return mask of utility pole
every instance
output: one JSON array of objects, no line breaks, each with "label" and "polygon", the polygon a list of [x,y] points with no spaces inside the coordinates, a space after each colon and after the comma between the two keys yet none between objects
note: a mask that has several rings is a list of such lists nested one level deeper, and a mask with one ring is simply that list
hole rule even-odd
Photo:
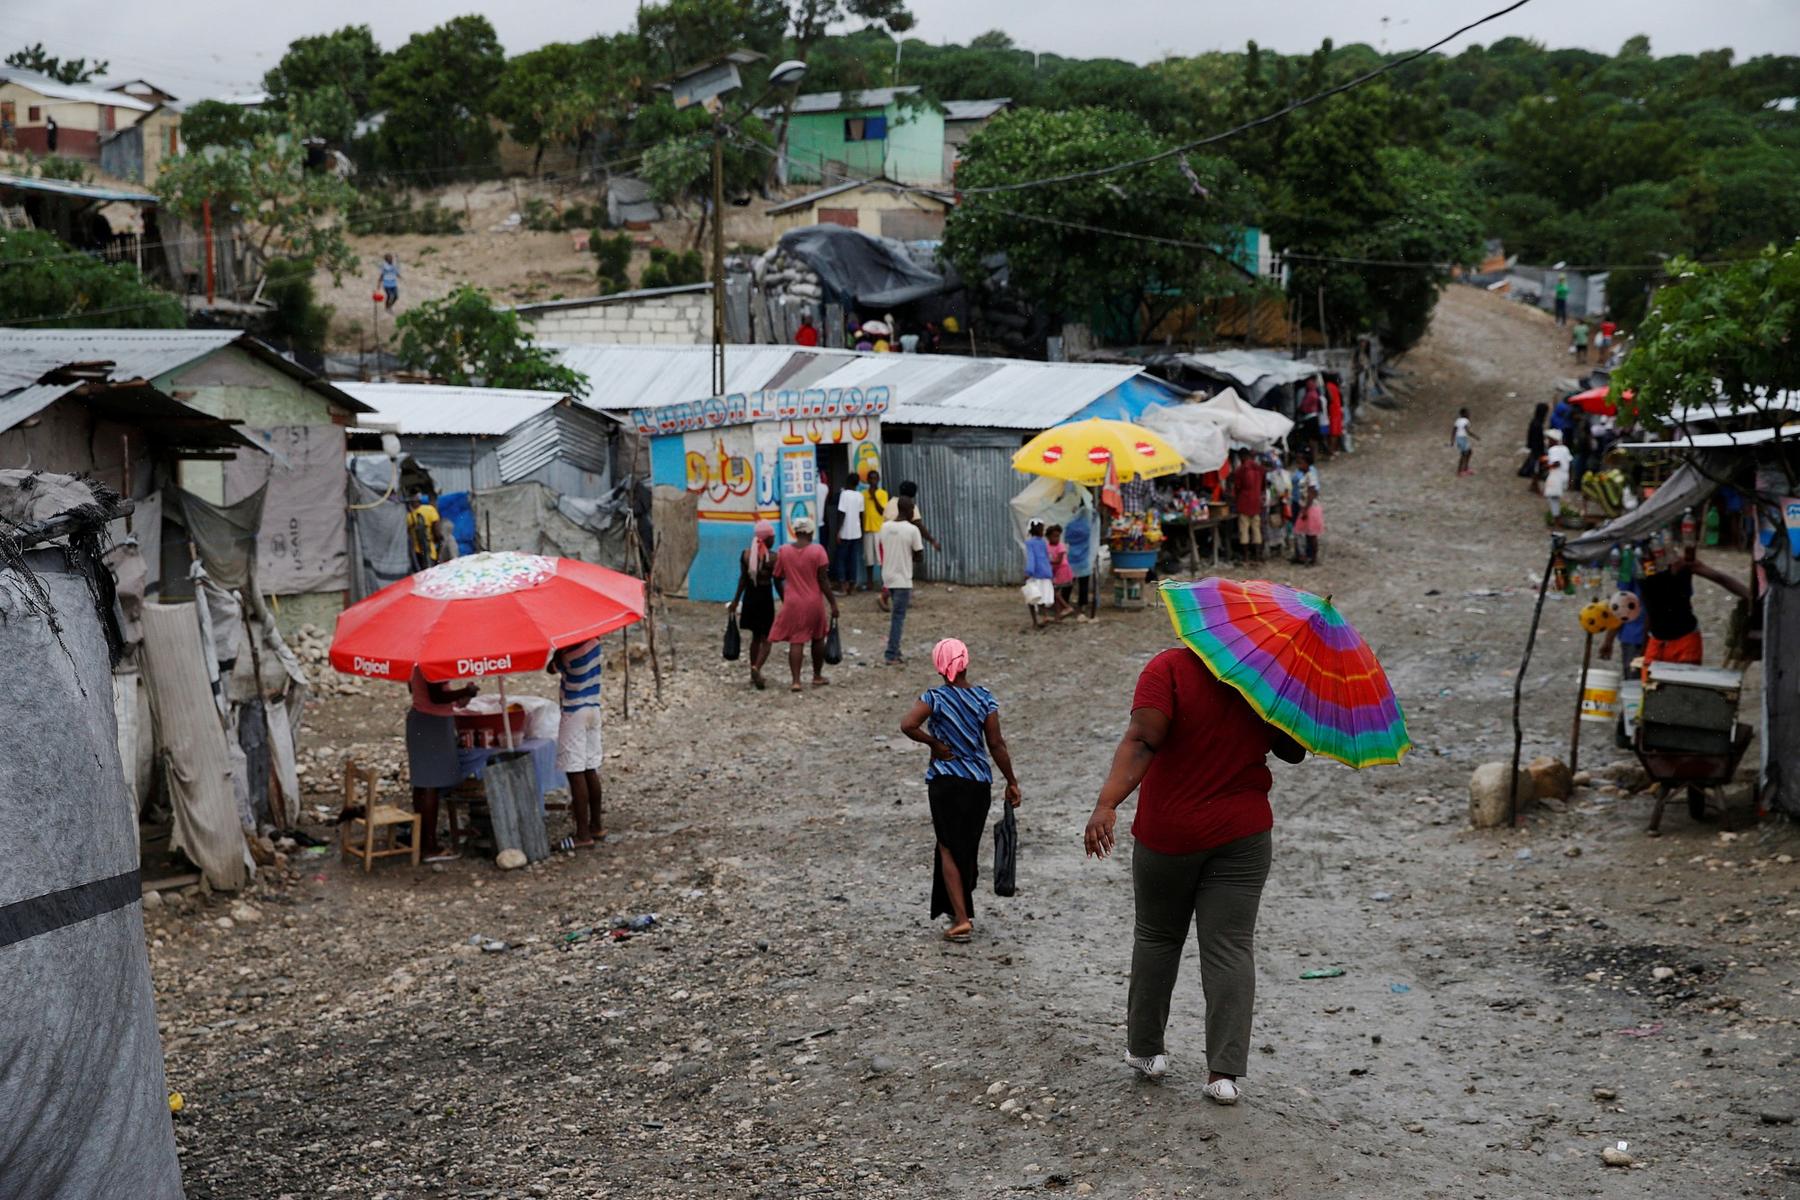
[{"label": "utility pole", "polygon": [[712,320],[713,328],[712,395],[723,396],[726,390],[725,346],[726,332],[725,265],[723,151],[726,129],[722,117],[715,115],[713,126],[712,165],[712,219],[713,223]]}]

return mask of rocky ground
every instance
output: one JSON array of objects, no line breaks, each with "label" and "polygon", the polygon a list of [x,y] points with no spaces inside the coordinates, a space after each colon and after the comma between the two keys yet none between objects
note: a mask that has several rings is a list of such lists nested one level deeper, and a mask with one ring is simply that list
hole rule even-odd
[{"label": "rocky ground", "polygon": [[[924,587],[909,626],[909,668],[877,669],[881,623],[866,597],[846,605],[849,658],[826,691],[755,693],[716,656],[717,608],[675,605],[679,666],[658,704],[638,664],[630,720],[610,716],[606,845],[517,873],[467,859],[438,871],[388,863],[369,875],[302,851],[240,901],[173,897],[147,913],[171,1087],[185,1093],[177,1127],[190,1197],[996,1196],[1044,1192],[1120,1196],[1776,1196],[1800,1194],[1795,1092],[1800,836],[1779,821],[1726,834],[1672,806],[1659,840],[1645,836],[1648,796],[1588,786],[1520,831],[1466,828],[1470,769],[1509,752],[1511,691],[1544,550],[1537,508],[1511,470],[1530,408],[1566,367],[1541,316],[1469,290],[1454,290],[1407,368],[1405,404],[1362,428],[1356,453],[1324,466],[1328,530],[1322,567],[1265,571],[1330,594],[1376,645],[1404,701],[1418,750],[1400,767],[1358,773],[1320,760],[1276,769],[1277,855],[1260,922],[1256,1058],[1239,1108],[1205,1103],[1201,995],[1191,954],[1172,1015],[1173,1076],[1159,1086],[1137,1081],[1120,1060],[1131,917],[1128,860],[1084,861],[1079,834],[1124,719],[1136,667],[1170,640],[1162,612],[1104,613],[1101,623],[1029,633],[1013,592]],[[931,844],[920,752],[895,729],[907,701],[929,683],[925,648],[950,632],[970,642],[976,676],[998,694],[1025,788],[1018,897],[979,896],[977,941],[948,947],[927,918]],[[344,754],[390,763],[398,756],[403,691],[373,688],[323,697],[311,717],[311,772],[324,805]],[[1552,600],[1526,689],[1526,754],[1565,752],[1578,656],[1573,603]],[[1475,411],[1479,475],[1455,479],[1449,420],[1461,404]],[[1589,739],[1581,764],[1599,772],[1621,757]],[[1302,981],[1302,971],[1330,964],[1342,977]],[[648,929],[612,931],[648,913]]]}]

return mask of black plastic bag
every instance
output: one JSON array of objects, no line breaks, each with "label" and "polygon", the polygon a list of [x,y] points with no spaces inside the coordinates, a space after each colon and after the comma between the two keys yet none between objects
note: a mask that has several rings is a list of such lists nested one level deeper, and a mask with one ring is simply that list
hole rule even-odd
[{"label": "black plastic bag", "polygon": [[993,827],[994,847],[994,894],[1007,898],[1016,894],[1017,834],[1015,811],[1012,805],[1003,802],[1003,817]]},{"label": "black plastic bag", "polygon": [[824,661],[830,665],[837,665],[842,662],[843,654],[838,624],[834,618],[831,623],[824,650]]},{"label": "black plastic bag", "polygon": [[722,657],[726,661],[737,661],[741,654],[741,634],[735,617],[729,615],[723,641]]}]

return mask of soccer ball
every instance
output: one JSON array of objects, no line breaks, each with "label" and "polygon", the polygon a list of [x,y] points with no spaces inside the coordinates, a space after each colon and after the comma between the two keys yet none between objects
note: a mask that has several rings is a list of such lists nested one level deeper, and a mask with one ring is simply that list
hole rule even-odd
[{"label": "soccer ball", "polygon": [[1581,628],[1590,635],[1598,635],[1619,627],[1622,623],[1614,616],[1608,603],[1596,600],[1589,603],[1580,610],[1579,617]]},{"label": "soccer ball", "polygon": [[1614,594],[1607,602],[1607,606],[1621,625],[1636,619],[1641,613],[1641,601],[1635,593],[1621,591]]}]

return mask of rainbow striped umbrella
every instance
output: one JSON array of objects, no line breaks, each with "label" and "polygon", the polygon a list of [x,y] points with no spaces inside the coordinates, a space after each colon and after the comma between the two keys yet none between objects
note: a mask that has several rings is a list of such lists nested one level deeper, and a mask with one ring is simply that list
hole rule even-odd
[{"label": "rainbow striped umbrella", "polygon": [[1264,720],[1290,734],[1306,749],[1358,768],[1398,763],[1411,748],[1403,714],[1379,662],[1362,637],[1325,598],[1270,581],[1240,581],[1213,577],[1194,583],[1165,582],[1161,594],[1177,635],[1222,681],[1239,691]]}]

